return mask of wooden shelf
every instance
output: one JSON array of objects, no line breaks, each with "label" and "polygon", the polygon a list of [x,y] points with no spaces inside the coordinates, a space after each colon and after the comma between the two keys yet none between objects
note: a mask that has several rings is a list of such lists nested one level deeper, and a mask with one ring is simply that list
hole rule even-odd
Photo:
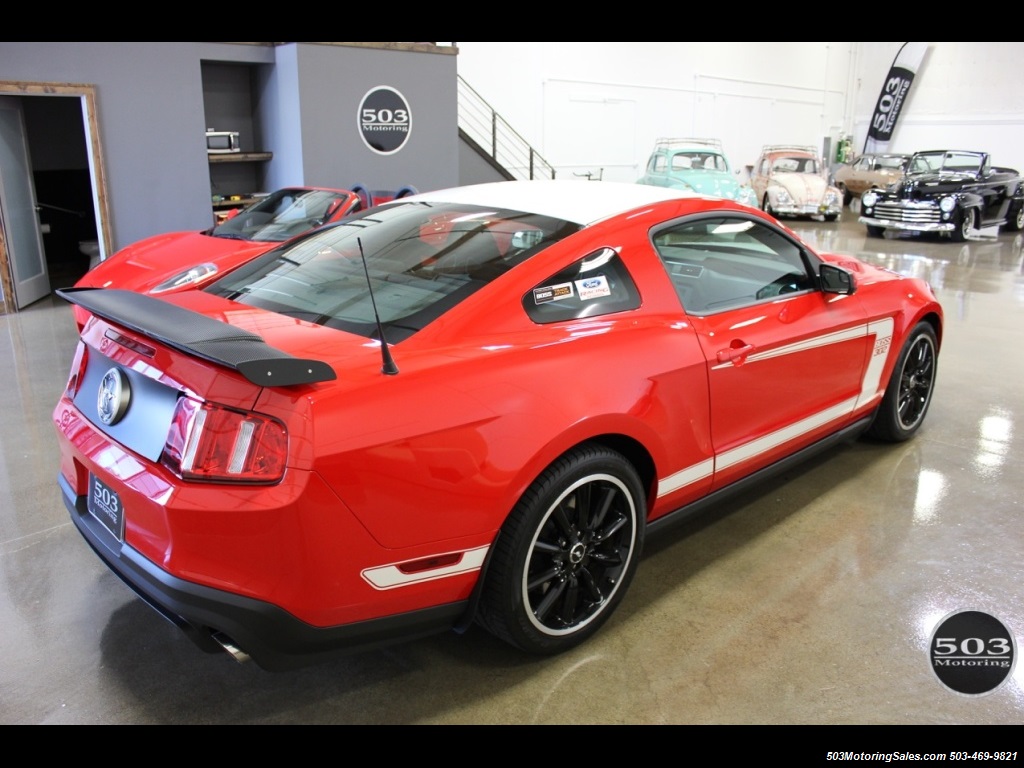
[{"label": "wooden shelf", "polygon": [[249,162],[262,162],[271,160],[273,155],[271,152],[239,152],[235,153],[208,153],[209,164]]},{"label": "wooden shelf", "polygon": [[266,196],[245,196],[238,200],[225,199],[212,202],[212,207],[216,210],[238,208],[244,208],[262,199]]}]

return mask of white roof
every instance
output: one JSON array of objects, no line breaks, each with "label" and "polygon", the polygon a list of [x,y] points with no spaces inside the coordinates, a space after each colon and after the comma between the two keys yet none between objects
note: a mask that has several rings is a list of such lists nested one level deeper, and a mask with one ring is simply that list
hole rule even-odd
[{"label": "white roof", "polygon": [[414,201],[466,203],[497,207],[550,216],[579,224],[586,225],[613,215],[665,200],[695,197],[692,192],[634,183],[576,180],[533,180],[483,183],[422,193],[394,201],[398,203]]}]

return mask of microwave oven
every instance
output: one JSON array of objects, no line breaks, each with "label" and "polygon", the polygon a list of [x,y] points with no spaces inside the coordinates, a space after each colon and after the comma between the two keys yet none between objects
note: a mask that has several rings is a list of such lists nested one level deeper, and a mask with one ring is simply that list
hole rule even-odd
[{"label": "microwave oven", "polygon": [[234,153],[240,151],[239,137],[239,133],[235,131],[216,131],[209,128],[206,132],[207,149],[208,153]]}]

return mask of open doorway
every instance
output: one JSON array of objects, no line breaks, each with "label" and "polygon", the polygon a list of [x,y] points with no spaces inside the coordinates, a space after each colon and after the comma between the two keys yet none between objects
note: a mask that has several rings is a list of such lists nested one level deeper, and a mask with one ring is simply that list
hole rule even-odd
[{"label": "open doorway", "polygon": [[[24,297],[19,297],[15,267],[35,258],[45,259],[40,266],[48,278],[50,291],[71,285],[109,251],[109,229],[101,152],[95,123],[95,95],[92,87],[77,85],[0,82],[0,98],[17,100],[23,117],[27,166],[31,174],[31,183],[23,188],[7,185],[7,208],[34,207],[38,217],[42,253],[36,256],[18,252],[22,245],[12,232],[0,227],[0,284],[3,290],[0,312],[14,311],[26,304]],[[34,195],[35,200],[10,200],[11,188],[20,196]]]}]

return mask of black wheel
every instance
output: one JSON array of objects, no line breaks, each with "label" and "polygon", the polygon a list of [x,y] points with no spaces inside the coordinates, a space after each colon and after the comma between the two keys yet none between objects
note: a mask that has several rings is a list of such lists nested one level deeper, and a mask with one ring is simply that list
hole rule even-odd
[{"label": "black wheel", "polygon": [[839,218],[839,214],[824,214],[824,220],[828,222],[835,222]]},{"label": "black wheel", "polygon": [[853,198],[852,193],[841,183],[837,185],[843,195],[843,206],[849,206]]},{"label": "black wheel", "polygon": [[770,200],[767,194],[766,194],[763,200],[762,205],[762,210],[772,216],[777,217],[771,205]]},{"label": "black wheel", "polygon": [[976,222],[976,210],[972,208],[967,208],[962,211],[959,223],[952,233],[952,239],[957,242],[961,242],[966,241],[975,228]]},{"label": "black wheel", "polygon": [[913,330],[902,349],[880,405],[868,434],[873,437],[890,442],[900,442],[910,438],[918,431],[925,417],[931,400],[936,378],[937,362],[937,337],[931,325],[922,321]]},{"label": "black wheel", "polygon": [[1024,202],[1013,205],[1011,208],[1010,216],[1006,225],[1007,231],[1019,231],[1024,229]]},{"label": "black wheel", "polygon": [[574,647],[595,633],[620,603],[636,571],[644,539],[646,504],[642,483],[634,467],[620,454],[598,445],[583,445],[560,458],[533,483],[510,514],[497,539],[487,574],[477,621],[496,636],[525,651],[538,654],[555,654]]},{"label": "black wheel", "polygon": [[866,225],[867,232],[867,236],[875,238],[879,238],[883,237],[884,230],[883,227],[870,225]]}]

